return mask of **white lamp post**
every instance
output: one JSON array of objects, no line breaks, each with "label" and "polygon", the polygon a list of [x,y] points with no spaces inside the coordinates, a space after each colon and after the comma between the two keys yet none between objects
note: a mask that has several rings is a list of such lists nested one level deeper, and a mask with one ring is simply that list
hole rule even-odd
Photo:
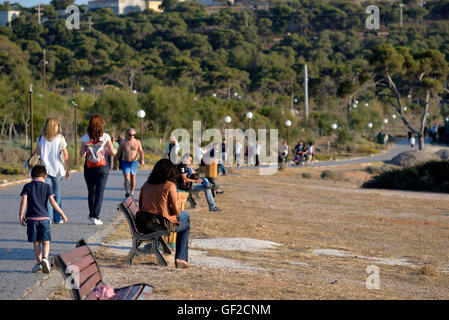
[{"label": "white lamp post", "polygon": [[225,116],[224,120],[226,124],[226,130],[228,127],[229,123],[231,123],[232,119],[230,116]]},{"label": "white lamp post", "polygon": [[393,123],[393,134],[395,137],[395,121],[397,117],[396,114],[394,114],[392,115]]},{"label": "white lamp post", "polygon": [[[335,123],[334,122],[331,126],[332,130],[336,130],[338,127],[339,126]],[[335,160],[336,146],[337,142],[337,138],[335,138],[335,145],[333,149],[334,157]],[[329,147],[330,145],[330,139],[329,141]],[[332,132],[332,136],[334,133],[335,132]]]},{"label": "white lamp post", "polygon": [[246,117],[248,120],[248,128],[250,128],[250,119],[254,118],[253,117],[253,113],[252,112],[248,112],[246,113]]},{"label": "white lamp post", "polygon": [[369,147],[371,150],[371,130],[373,126],[374,125],[370,122],[369,121],[368,125],[367,125],[370,130],[369,131],[368,137],[369,143]]},{"label": "white lamp post", "polygon": [[287,145],[289,145],[289,127],[291,126],[292,122],[290,120],[286,120],[285,123],[285,124],[287,128]]},{"label": "white lamp post", "polygon": [[143,119],[145,116],[145,111],[141,109],[137,113],[138,118],[140,118],[140,139],[143,140]]}]

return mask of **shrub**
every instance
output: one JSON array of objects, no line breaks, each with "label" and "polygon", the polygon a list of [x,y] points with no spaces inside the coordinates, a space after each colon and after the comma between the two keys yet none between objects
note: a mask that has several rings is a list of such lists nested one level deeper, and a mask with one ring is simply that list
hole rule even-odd
[{"label": "shrub", "polygon": [[0,169],[0,173],[4,175],[15,175],[19,173],[19,170],[20,169],[9,166],[1,166]]},{"label": "shrub", "polygon": [[321,178],[327,180],[333,180],[335,181],[340,180],[343,178],[341,173],[340,172],[336,172],[329,170],[324,170],[321,174]]},{"label": "shrub", "polygon": [[415,166],[401,169],[395,169],[379,174],[369,181],[363,184],[363,188],[374,188],[391,189],[440,192],[449,193],[449,161],[430,161]]},{"label": "shrub", "polygon": [[305,173],[302,173],[302,178],[307,179],[311,179],[312,177],[311,173],[307,173],[309,172]]}]

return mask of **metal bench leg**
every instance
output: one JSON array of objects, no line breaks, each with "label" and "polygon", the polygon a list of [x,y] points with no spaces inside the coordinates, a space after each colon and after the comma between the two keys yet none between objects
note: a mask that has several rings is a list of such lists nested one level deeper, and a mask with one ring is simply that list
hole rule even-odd
[{"label": "metal bench leg", "polygon": [[161,238],[160,238],[157,240],[161,243],[163,250],[163,252],[167,254],[171,254],[171,251],[164,240]]},{"label": "metal bench leg", "polygon": [[138,255],[138,246],[140,245],[140,241],[133,239],[132,242],[132,247],[127,257],[126,262],[127,264],[132,265],[132,260],[137,253]]},{"label": "metal bench leg", "polygon": [[157,259],[158,263],[158,265],[165,266],[169,265],[167,263],[157,248],[157,240],[155,239],[156,240],[152,240],[152,246],[153,252],[155,255]]}]

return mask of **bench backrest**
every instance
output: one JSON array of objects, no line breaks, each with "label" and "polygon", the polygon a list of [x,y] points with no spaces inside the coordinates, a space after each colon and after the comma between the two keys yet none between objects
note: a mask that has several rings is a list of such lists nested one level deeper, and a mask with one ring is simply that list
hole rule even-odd
[{"label": "bench backrest", "polygon": [[83,245],[71,251],[54,256],[52,261],[54,266],[61,272],[66,281],[65,283],[67,288],[71,289],[72,295],[75,300],[96,300],[95,288],[99,285],[104,285],[100,271],[96,260],[90,249],[87,245]]},{"label": "bench backrest", "polygon": [[136,226],[136,215],[139,210],[138,206],[132,197],[130,196],[123,202],[119,205],[122,207],[122,211],[126,218],[130,227],[132,233],[138,232]]}]

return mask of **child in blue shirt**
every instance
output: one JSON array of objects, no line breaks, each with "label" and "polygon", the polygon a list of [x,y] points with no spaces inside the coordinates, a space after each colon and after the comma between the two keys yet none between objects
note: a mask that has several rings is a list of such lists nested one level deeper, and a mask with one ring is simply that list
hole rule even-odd
[{"label": "child in blue shirt", "polygon": [[[68,219],[57,203],[54,199],[55,195],[50,185],[45,182],[47,175],[46,170],[44,166],[39,165],[32,168],[31,175],[32,181],[24,186],[21,194],[22,200],[20,206],[20,210],[19,217],[21,225],[27,226],[28,242],[33,242],[34,250],[37,262],[31,272],[36,272],[41,270],[45,273],[50,273],[50,265],[48,258],[50,247],[51,234],[50,229],[50,220],[46,202],[49,200],[54,209],[60,214],[65,223]],[[26,207],[26,215],[24,215]]]}]

